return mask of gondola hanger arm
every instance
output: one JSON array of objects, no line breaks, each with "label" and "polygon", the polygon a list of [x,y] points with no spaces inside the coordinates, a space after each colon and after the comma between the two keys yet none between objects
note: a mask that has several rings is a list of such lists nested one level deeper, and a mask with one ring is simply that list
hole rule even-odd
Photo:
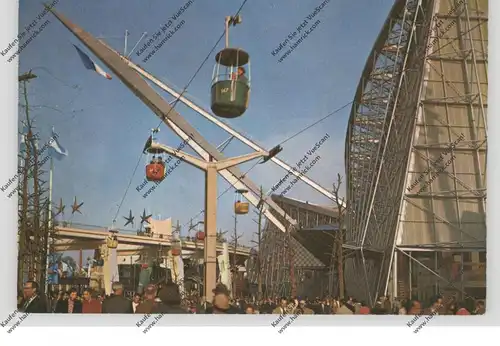
[{"label": "gondola hanger arm", "polygon": [[150,148],[155,150],[159,150],[184,161],[202,170],[206,170],[208,166],[208,162],[200,159],[194,156],[184,152],[162,144],[156,143],[152,143]]},{"label": "gondola hanger arm", "polygon": [[251,153],[235,157],[224,159],[217,162],[216,165],[218,171],[223,170],[257,158],[264,157],[268,155],[268,153],[266,152],[253,152],[255,153]]}]

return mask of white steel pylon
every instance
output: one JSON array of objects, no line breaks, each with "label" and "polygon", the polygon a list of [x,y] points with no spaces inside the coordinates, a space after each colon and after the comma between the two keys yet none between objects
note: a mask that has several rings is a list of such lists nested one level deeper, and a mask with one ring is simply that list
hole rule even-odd
[{"label": "white steel pylon", "polygon": [[[159,80],[151,74],[131,61],[124,58],[130,67],[142,76],[147,79],[166,92],[183,103],[187,106],[201,115],[251,148],[256,151],[264,151],[265,149],[232,128],[229,125],[218,119],[207,111],[190,100],[185,96],[178,92],[172,87]],[[290,172],[305,183],[336,203],[336,198],[332,193],[310,178],[303,174],[275,156],[274,158],[269,159],[288,172]],[[344,205],[346,203],[342,201]]]}]

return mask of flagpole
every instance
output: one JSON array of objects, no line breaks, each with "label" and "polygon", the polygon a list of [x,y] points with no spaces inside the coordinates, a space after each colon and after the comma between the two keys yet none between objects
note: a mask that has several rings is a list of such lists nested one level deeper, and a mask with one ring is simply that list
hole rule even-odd
[{"label": "flagpole", "polygon": [[53,178],[53,157],[51,154],[50,159],[49,182],[49,188],[48,211],[48,221],[47,238],[46,259],[47,257],[46,264],[46,268],[45,293],[48,294],[48,283],[49,267],[50,245],[50,239],[49,237],[51,232],[53,222],[52,217],[52,200]]}]

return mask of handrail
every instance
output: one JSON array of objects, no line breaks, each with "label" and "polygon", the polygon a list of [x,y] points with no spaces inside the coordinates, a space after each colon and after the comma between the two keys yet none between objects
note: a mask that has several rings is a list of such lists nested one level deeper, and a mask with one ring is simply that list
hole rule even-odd
[{"label": "handrail", "polygon": [[[243,77],[245,78],[239,78],[239,77],[235,79],[231,78],[233,77],[232,74],[224,73],[222,74],[216,74],[212,80],[211,84],[212,86],[216,83],[220,81],[232,81],[242,83],[250,87],[250,79],[246,76]],[[220,78],[221,76],[225,78]]]},{"label": "handrail", "polygon": [[[145,235],[128,234],[124,233],[116,233],[115,235],[119,238],[133,240],[145,240],[154,241],[158,240],[172,243],[176,239],[172,239],[173,235],[168,235],[164,237],[153,237]],[[80,229],[69,227],[64,227],[56,226],[56,231],[68,232],[72,232],[76,231],[85,234],[98,236],[103,237],[104,241],[109,235],[107,230],[92,230]],[[185,243],[185,245],[189,245],[193,244],[193,247],[196,242],[195,240],[191,239],[191,237],[181,237],[181,242]],[[250,251],[251,247],[246,246],[242,245],[238,245],[236,250],[245,251]],[[216,245],[220,246],[224,243],[218,241]],[[230,249],[235,247],[230,245]]]}]

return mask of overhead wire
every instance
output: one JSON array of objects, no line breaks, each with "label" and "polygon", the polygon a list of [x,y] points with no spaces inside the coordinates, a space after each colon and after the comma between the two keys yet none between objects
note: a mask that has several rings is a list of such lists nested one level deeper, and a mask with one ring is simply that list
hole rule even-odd
[{"label": "overhead wire", "polygon": [[[77,113],[84,111],[84,108],[68,111],[65,110],[73,104],[81,95],[83,91],[83,87],[78,84],[69,85],[71,84],[59,77],[49,69],[44,66],[37,66],[30,69],[31,72],[39,70],[44,71],[48,75],[63,85],[67,87],[72,89],[77,90],[76,96],[70,100],[67,104],[61,107],[58,105],[53,106],[41,105],[34,105],[29,107],[34,111],[37,108],[45,108],[53,110],[65,115],[74,114],[63,122],[65,122],[75,118]],[[95,107],[94,105],[90,107]],[[33,117],[37,117],[36,115]]]},{"label": "overhead wire", "polygon": [[[224,31],[197,69],[184,88],[180,94],[175,100],[171,106],[170,110],[165,114],[163,118],[168,119],[168,115],[173,111],[179,102],[180,98],[184,95],[189,87],[201,70],[226,34],[226,29]],[[130,188],[132,182],[140,162],[142,158],[143,153],[142,152],[138,161],[125,192],[121,202],[119,206],[114,220],[116,219],[120,211],[122,205]],[[238,15],[246,4],[248,0],[244,0],[240,6],[234,17]],[[162,119],[157,127],[158,129],[163,122]]]},{"label": "overhead wire", "polygon": [[125,199],[129,189],[133,181],[133,179],[141,161],[142,160],[143,152],[141,152],[141,153],[135,167],[126,189],[125,193],[122,198],[119,205],[118,206],[117,211],[113,219],[113,223],[115,223]]},{"label": "overhead wire", "polygon": [[[331,113],[330,113],[322,118],[302,129],[293,135],[288,137],[284,140],[277,145],[281,145],[300,135],[301,134],[311,128],[328,118],[334,114],[339,112],[350,105],[354,103],[354,101],[345,104]],[[238,179],[237,177],[238,181],[253,169],[258,163],[254,165],[239,178]],[[234,185],[231,185],[228,189],[224,190],[218,197],[218,199],[224,195],[227,191],[231,189]],[[203,209],[195,215],[197,216],[192,217],[195,219],[196,218],[204,212],[204,209]],[[268,204],[264,199],[263,203]]]},{"label": "overhead wire", "polygon": [[[338,113],[347,107],[353,104],[355,101],[350,101],[321,118],[309,125],[300,130],[294,134],[285,139],[276,145],[279,146],[285,143],[298,136],[304,132],[317,125],[325,120],[330,117]],[[261,161],[257,161],[246,171],[239,177],[236,177],[239,181],[246,176],[249,172],[257,166]],[[235,186],[232,183],[228,188],[223,191],[217,198],[217,200],[219,199],[231,189]],[[203,212],[204,214],[205,209],[202,209],[194,216],[188,219],[195,219],[199,217]],[[269,206],[269,204],[264,198],[261,202]],[[189,223],[187,223],[182,226],[184,227]]]},{"label": "overhead wire", "polygon": [[58,81],[64,85],[73,89],[82,89],[82,87],[78,84],[70,85],[58,77],[47,68],[43,66],[38,66],[33,68],[32,67],[31,71],[38,70],[42,70],[44,71],[53,78]]},{"label": "overhead wire", "polygon": [[[170,109],[164,117],[167,118],[171,111],[175,109],[181,98],[187,91],[187,90],[196,77],[203,67],[215,50],[219,44],[221,40],[225,37],[226,29],[225,29],[217,41],[202,62],[181,92],[172,105]],[[244,0],[236,13],[233,17],[237,17],[245,5],[248,0]],[[162,119],[157,127],[158,127],[163,123]]]}]

